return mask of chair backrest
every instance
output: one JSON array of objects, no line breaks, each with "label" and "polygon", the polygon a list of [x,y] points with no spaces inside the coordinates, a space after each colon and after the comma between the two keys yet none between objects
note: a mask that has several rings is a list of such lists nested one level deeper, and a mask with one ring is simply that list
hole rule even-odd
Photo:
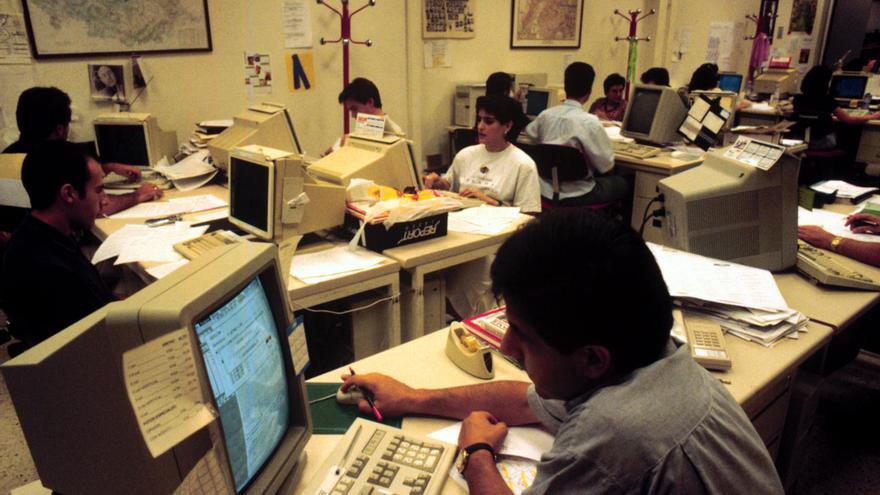
[{"label": "chair backrest", "polygon": [[453,147],[454,153],[456,154],[463,148],[477,144],[477,131],[472,128],[457,128],[452,132]]},{"label": "chair backrest", "polygon": [[570,181],[583,179],[590,174],[590,163],[587,157],[578,149],[570,146],[549,144],[527,144],[521,143],[516,145],[530,156],[536,163],[539,175],[546,180],[553,180],[553,169],[556,168],[557,177],[560,182]]},{"label": "chair backrest", "polygon": [[802,139],[806,142],[810,141],[811,130],[815,127],[825,129],[829,129],[833,127],[833,120],[831,114],[827,112],[807,110],[798,110],[793,112],[791,117],[796,123],[790,128],[791,136]]}]

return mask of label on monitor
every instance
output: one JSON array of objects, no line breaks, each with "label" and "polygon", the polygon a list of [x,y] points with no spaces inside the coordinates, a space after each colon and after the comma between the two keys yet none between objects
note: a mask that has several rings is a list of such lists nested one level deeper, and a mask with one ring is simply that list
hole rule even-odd
[{"label": "label on monitor", "polygon": [[370,138],[383,138],[386,121],[384,116],[380,116],[362,113],[358,113],[356,120],[355,131],[351,134],[358,136]]},{"label": "label on monitor", "polygon": [[783,146],[757,140],[744,136],[740,136],[734,144],[725,151],[724,156],[755,167],[764,170],[768,170],[777,163],[782,156],[785,150]]},{"label": "label on monitor", "polygon": [[304,324],[304,316],[297,316],[288,330],[288,342],[290,349],[295,374],[300,375],[307,367],[310,362],[307,345]]}]

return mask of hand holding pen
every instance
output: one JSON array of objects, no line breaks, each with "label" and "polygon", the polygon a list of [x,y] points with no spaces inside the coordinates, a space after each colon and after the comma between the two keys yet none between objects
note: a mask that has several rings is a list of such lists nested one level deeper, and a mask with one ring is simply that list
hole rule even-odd
[{"label": "hand holding pen", "polygon": [[[379,422],[383,422],[383,418],[380,412],[377,408],[375,404],[375,399],[373,393],[369,389],[365,388],[359,388],[363,394],[365,399],[368,403],[374,416]],[[349,367],[349,370],[352,376],[355,376],[356,374],[352,367]]]},{"label": "hand holding pen", "polygon": [[[356,375],[345,375],[341,377],[344,382],[342,388],[345,392],[352,386],[356,386],[362,391],[368,391],[374,405],[381,408],[381,412],[384,417],[398,417],[421,412],[416,407],[420,400],[422,392],[386,375],[375,373],[360,374]],[[367,413],[372,411],[372,407],[366,399],[360,405],[363,412]]]}]

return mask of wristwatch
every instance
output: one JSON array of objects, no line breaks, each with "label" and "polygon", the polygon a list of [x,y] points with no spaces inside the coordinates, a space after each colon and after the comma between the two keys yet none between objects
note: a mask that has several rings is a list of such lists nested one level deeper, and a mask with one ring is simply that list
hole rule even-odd
[{"label": "wristwatch", "polygon": [[491,454],[493,458],[493,461],[496,460],[496,455],[492,446],[486,443],[476,443],[460,449],[455,460],[456,469],[463,475],[467,467],[470,455],[479,450],[488,450]]},{"label": "wristwatch", "polygon": [[843,238],[838,236],[833,238],[830,244],[830,250],[834,252],[837,252],[840,245],[843,239]]}]

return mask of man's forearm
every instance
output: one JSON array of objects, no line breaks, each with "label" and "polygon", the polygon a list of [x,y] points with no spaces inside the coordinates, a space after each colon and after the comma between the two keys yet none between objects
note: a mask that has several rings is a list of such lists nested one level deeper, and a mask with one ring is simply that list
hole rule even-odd
[{"label": "man's forearm", "polygon": [[527,399],[528,383],[513,381],[497,381],[488,383],[442,389],[419,389],[412,404],[412,413],[462,419],[474,411],[486,411],[509,425],[517,425],[535,423],[539,421],[529,407]]},{"label": "man's forearm", "polygon": [[496,495],[513,493],[508,487],[502,478],[498,470],[490,453],[484,450],[480,450],[471,455],[469,459],[465,474],[468,485],[468,490],[471,495],[491,494]]},{"label": "man's forearm", "polygon": [[129,193],[122,195],[107,195],[108,202],[106,207],[104,208],[103,213],[109,215],[129,208],[138,204],[137,193]]}]

